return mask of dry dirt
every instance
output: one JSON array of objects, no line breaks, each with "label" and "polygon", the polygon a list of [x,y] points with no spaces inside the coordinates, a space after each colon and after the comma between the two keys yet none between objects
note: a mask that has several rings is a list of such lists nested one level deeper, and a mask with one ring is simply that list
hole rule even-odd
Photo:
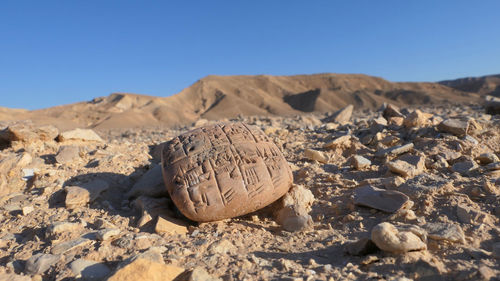
[{"label": "dry dirt", "polygon": [[[0,279],[13,280],[102,280],[135,258],[155,264],[149,267],[160,274],[166,269],[156,264],[168,264],[201,273],[191,273],[191,280],[207,280],[208,276],[225,280],[497,280],[500,273],[500,204],[500,115],[486,115],[482,106],[440,106],[402,109],[403,118],[387,111],[384,118],[381,111],[354,111],[352,118],[344,124],[323,122],[324,114],[283,117],[244,117],[231,119],[258,126],[279,145],[292,168],[295,183],[311,191],[315,198],[310,213],[313,223],[297,231],[287,231],[275,221],[270,208],[241,217],[216,222],[197,224],[183,218],[166,195],[159,170],[158,148],[160,144],[193,127],[95,130],[102,140],[89,141],[58,136],[52,129],[26,124],[16,125],[25,131],[14,140],[0,142]],[[387,230],[381,222],[388,222],[404,234],[389,242],[379,241],[379,234]],[[381,189],[378,193],[368,190],[362,199],[354,196],[368,185]],[[446,119],[462,121],[441,124]],[[7,120],[2,127],[12,126]]]}]

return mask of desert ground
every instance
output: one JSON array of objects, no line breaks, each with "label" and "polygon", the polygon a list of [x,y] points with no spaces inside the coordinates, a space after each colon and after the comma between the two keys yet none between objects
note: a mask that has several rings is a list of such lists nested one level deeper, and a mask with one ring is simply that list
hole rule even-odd
[{"label": "desert ground", "polygon": [[[453,103],[435,93],[425,105],[412,105],[412,98],[402,103],[383,93],[368,107],[365,96],[360,96],[365,107],[354,101],[337,104],[327,88],[310,93],[306,86],[296,91],[305,93],[305,100],[316,97],[315,102],[299,109],[292,108],[303,104],[304,95],[277,99],[289,103],[274,103],[276,110],[259,102],[242,115],[223,103],[234,103],[227,92],[219,91],[219,98],[184,110],[184,118],[162,124],[160,114],[171,103],[151,97],[128,95],[116,95],[90,102],[37,111],[2,109],[0,130],[0,280],[402,280],[500,280],[500,120],[498,101],[479,102],[488,91],[448,88],[469,80],[424,86],[441,89],[451,95],[461,93]],[[241,122],[261,129],[279,148],[291,167],[294,182],[288,194],[269,206],[247,215],[210,222],[198,223],[186,219],[171,201],[162,177],[161,153],[165,142],[185,132],[220,122]],[[306,77],[296,83],[302,85],[311,79]]]}]

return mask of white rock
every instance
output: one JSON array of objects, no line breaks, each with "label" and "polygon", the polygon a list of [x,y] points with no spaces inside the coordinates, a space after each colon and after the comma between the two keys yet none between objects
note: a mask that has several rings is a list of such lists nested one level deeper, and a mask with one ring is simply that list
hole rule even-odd
[{"label": "white rock", "polygon": [[395,226],[387,222],[384,222],[377,225],[372,229],[371,236],[372,241],[382,250],[394,253],[402,253],[410,251],[421,250],[427,249],[425,234],[425,231],[415,226],[400,228],[399,229]]}]

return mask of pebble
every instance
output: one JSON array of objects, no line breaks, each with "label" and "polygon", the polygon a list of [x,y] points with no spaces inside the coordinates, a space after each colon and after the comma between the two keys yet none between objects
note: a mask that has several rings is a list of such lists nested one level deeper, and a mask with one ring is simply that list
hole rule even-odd
[{"label": "pebble", "polygon": [[310,160],[317,161],[321,163],[328,163],[329,159],[327,155],[324,152],[316,150],[310,149],[306,149],[304,152],[304,157]]},{"label": "pebble", "polygon": [[461,136],[465,136],[468,132],[469,126],[469,122],[462,121],[457,119],[447,119],[443,121],[437,126],[438,130],[442,132],[448,133],[461,137]]},{"label": "pebble", "polygon": [[96,280],[96,281],[100,280],[104,280],[112,271],[105,265],[94,261],[82,259],[78,259],[70,263],[70,268],[74,275],[78,278],[91,281]]},{"label": "pebble", "polygon": [[479,168],[479,166],[476,162],[471,160],[467,160],[467,161],[458,162],[454,164],[451,166],[451,170],[454,172],[456,172],[464,176],[468,176],[477,169]]},{"label": "pebble", "polygon": [[69,251],[78,247],[81,247],[89,245],[93,243],[93,241],[89,239],[81,237],[76,239],[54,245],[51,250],[52,255],[53,254],[61,254]]},{"label": "pebble", "polygon": [[407,178],[411,178],[420,174],[424,172],[425,168],[425,159],[423,156],[411,155],[404,155],[399,158],[393,161],[388,162],[387,165],[390,171],[401,175]]},{"label": "pebble", "polygon": [[32,275],[37,274],[41,274],[48,270],[51,266],[55,264],[59,261],[61,257],[58,255],[54,255],[48,254],[38,253],[29,258],[26,262],[25,268],[24,272],[27,274],[31,274]]},{"label": "pebble", "polygon": [[376,246],[382,250],[393,253],[404,253],[409,251],[422,250],[428,249],[425,240],[425,231],[416,226],[406,227],[397,227],[386,221],[375,226],[372,230],[371,235],[371,239],[376,245]]},{"label": "pebble", "polygon": [[102,229],[96,232],[96,238],[101,241],[106,241],[110,239],[112,237],[117,236],[121,233],[120,229],[116,228],[111,228],[113,229]]},{"label": "pebble", "polygon": [[409,200],[408,196],[398,191],[392,190],[385,190],[370,186],[363,186],[355,189],[354,194],[354,202],[356,205],[360,205],[369,207],[389,213],[393,213],[403,208],[408,208],[412,206],[413,202]]},{"label": "pebble", "polygon": [[158,218],[157,222],[155,226],[155,232],[159,234],[166,234],[175,235],[173,234],[186,235],[188,232],[188,230],[185,223],[183,221],[165,216],[158,216]]},{"label": "pebble", "polygon": [[371,166],[371,161],[368,159],[362,156],[358,155],[354,155],[353,157],[352,155],[352,165],[358,170],[360,170]]},{"label": "pebble", "polygon": [[76,208],[85,206],[89,203],[90,199],[90,193],[88,190],[78,186],[69,186],[65,187],[66,194],[65,203],[66,208],[70,209],[74,209]]},{"label": "pebble", "polygon": [[89,129],[80,129],[78,128],[76,129],[63,132],[58,135],[57,140],[61,142],[71,140],[87,141],[91,141],[102,142],[103,141],[101,137],[94,132],[93,130]]},{"label": "pebble", "polygon": [[428,233],[428,238],[435,240],[446,240],[452,242],[456,242],[464,244],[465,242],[465,235],[461,227],[458,225],[450,223],[428,223],[424,225],[424,227]]},{"label": "pebble", "polygon": [[391,147],[386,149],[382,149],[378,150],[375,154],[375,156],[380,158],[390,156],[396,156],[410,151],[414,148],[414,144],[412,143],[408,143],[408,144]]},{"label": "pebble", "polygon": [[347,147],[351,142],[351,136],[349,135],[343,135],[327,143],[322,147],[326,149],[331,149],[342,148]]},{"label": "pebble", "polygon": [[27,215],[32,212],[34,211],[34,207],[32,206],[24,206],[26,207],[22,207],[22,211],[23,215]]},{"label": "pebble", "polygon": [[499,162],[500,160],[496,154],[492,153],[482,153],[482,154],[475,158],[480,162],[480,164],[484,165],[489,164],[495,162]]},{"label": "pebble", "polygon": [[77,159],[80,158],[80,148],[76,146],[61,146],[58,152],[55,157],[57,163],[61,164],[65,164],[72,163]]},{"label": "pebble", "polygon": [[275,210],[275,216],[276,222],[282,226],[285,231],[297,231],[302,230],[312,225],[312,218],[309,213],[314,202],[314,196],[310,190],[305,188],[301,185],[293,185],[289,192],[284,195],[277,204],[277,210]]},{"label": "pebble", "polygon": [[329,123],[330,122],[334,122],[338,123],[342,125],[349,123],[351,118],[354,106],[350,104],[345,107],[339,110],[334,113],[329,117],[322,121]]},{"label": "pebble", "polygon": [[173,280],[177,278],[181,274],[184,272],[184,269],[176,266],[163,264],[146,259],[142,258],[138,258],[125,265],[121,267],[112,274],[106,281],[150,281]]}]

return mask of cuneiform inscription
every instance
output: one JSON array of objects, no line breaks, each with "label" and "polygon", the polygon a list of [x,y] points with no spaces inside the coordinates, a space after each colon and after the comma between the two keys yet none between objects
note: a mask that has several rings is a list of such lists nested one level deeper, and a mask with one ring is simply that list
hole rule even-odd
[{"label": "cuneiform inscription", "polygon": [[208,221],[245,214],[273,202],[284,194],[288,189],[292,181],[291,171],[288,164],[279,150],[260,129],[240,123],[223,123],[197,129],[179,136],[165,145],[162,157],[165,181],[169,192],[175,204],[190,219],[201,221]]}]

